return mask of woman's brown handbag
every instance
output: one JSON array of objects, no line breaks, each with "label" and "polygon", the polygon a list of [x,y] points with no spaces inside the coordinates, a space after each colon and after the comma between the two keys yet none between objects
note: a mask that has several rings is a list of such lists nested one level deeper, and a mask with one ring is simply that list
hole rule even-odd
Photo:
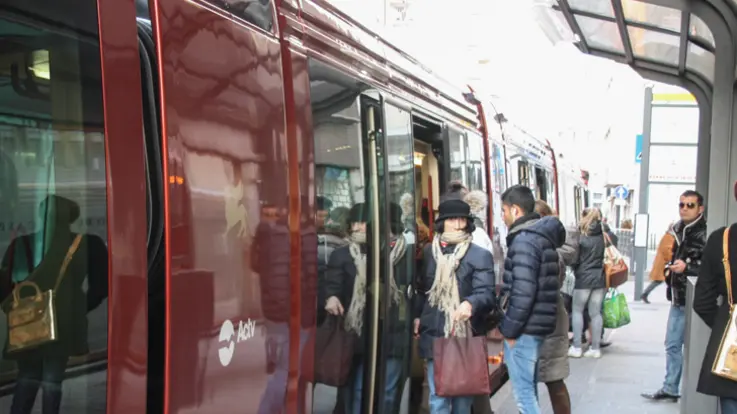
[{"label": "woman's brown handbag", "polygon": [[345,385],[351,370],[355,348],[356,336],[344,328],[344,321],[343,317],[328,316],[323,323],[316,329],[314,347],[315,352],[314,373],[314,382],[334,387],[339,387]]},{"label": "woman's brown handbag", "polygon": [[730,316],[729,321],[726,327],[714,362],[712,368],[712,373],[716,375],[733,381],[737,381],[737,312],[735,312],[732,289],[731,267],[729,261],[729,236],[730,228],[728,227],[724,230],[723,241],[723,262],[726,285]]},{"label": "woman's brown handbag", "polygon": [[604,269],[606,280],[606,288],[615,288],[627,282],[629,275],[629,270],[624,258],[617,248],[613,244],[610,238],[606,232],[604,232],[605,247],[604,260]]},{"label": "woman's brown handbag", "polygon": [[490,395],[488,355],[486,336],[472,336],[470,325],[467,330],[468,336],[464,337],[455,337],[453,331],[448,338],[436,338],[433,343],[434,384],[437,395],[443,397],[453,397],[483,395]]},{"label": "woman's brown handbag", "polygon": [[[82,235],[78,235],[74,240],[68,251],[60,268],[54,288],[43,293],[39,287],[31,278],[16,285],[12,291],[13,301],[10,309],[7,314],[8,322],[8,352],[15,352],[29,349],[58,340],[57,319],[55,304],[55,293],[63,279],[69,264],[78,248],[81,241]],[[21,298],[20,293],[25,286],[31,288],[35,291],[34,295]]]}]

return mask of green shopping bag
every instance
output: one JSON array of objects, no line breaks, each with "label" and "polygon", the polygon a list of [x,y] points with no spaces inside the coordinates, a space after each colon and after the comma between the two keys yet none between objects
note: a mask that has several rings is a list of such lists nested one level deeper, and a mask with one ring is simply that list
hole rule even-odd
[{"label": "green shopping bag", "polygon": [[630,323],[631,319],[625,295],[613,288],[608,291],[605,299],[603,313],[603,322],[604,328],[611,329],[619,328]]}]

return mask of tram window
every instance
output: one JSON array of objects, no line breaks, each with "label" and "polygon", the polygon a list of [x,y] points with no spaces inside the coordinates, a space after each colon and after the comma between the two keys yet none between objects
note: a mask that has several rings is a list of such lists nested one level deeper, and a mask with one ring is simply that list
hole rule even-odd
[{"label": "tram window", "polygon": [[209,2],[225,10],[233,15],[251,23],[264,30],[271,32],[273,26],[274,12],[271,0],[209,0]]},{"label": "tram window", "polygon": [[537,198],[541,199],[549,203],[550,201],[548,190],[547,177],[546,171],[540,168],[534,167],[535,175],[535,184],[536,194]]},{"label": "tram window", "polygon": [[505,165],[506,164],[504,155],[503,154],[503,149],[497,144],[493,144],[492,164],[493,168],[494,190],[499,193],[503,192],[506,188]]},{"label": "tram window", "polygon": [[[14,391],[0,396],[0,411],[9,413],[11,405],[21,407],[23,412],[40,411],[39,384],[43,377],[43,410],[51,412],[45,404],[60,404],[60,413],[104,413],[106,409],[106,381],[105,364],[98,364],[107,356],[107,303],[108,283],[107,214],[104,124],[99,45],[95,35],[85,36],[82,29],[67,35],[16,21],[7,15],[0,22],[4,45],[0,57],[0,171],[13,173],[0,175],[0,250],[3,254],[0,275],[0,341],[8,352],[8,314],[13,304],[12,283],[33,280],[43,292],[55,287],[66,255],[72,257],[54,294],[58,339],[39,348],[24,348],[23,344],[13,353],[4,352],[0,364],[0,384]],[[74,27],[98,27],[92,14],[80,13],[69,19]],[[72,369],[87,373],[72,378],[64,376]],[[94,389],[94,398],[69,398],[73,395],[91,396]]]},{"label": "tram window", "polygon": [[471,190],[479,190],[484,191],[486,190],[485,179],[483,172],[483,162],[484,158],[483,151],[483,141],[482,137],[474,133],[467,133],[468,155],[466,162],[466,168],[468,180],[468,188]]},{"label": "tram window", "polygon": [[531,187],[529,172],[530,167],[528,163],[520,160],[518,163],[518,170],[519,184],[529,187]]},{"label": "tram window", "polygon": [[464,135],[460,132],[451,128],[448,131],[450,154],[450,179],[453,181],[460,181],[467,184],[466,177],[466,172],[464,168],[466,157],[466,149]]}]

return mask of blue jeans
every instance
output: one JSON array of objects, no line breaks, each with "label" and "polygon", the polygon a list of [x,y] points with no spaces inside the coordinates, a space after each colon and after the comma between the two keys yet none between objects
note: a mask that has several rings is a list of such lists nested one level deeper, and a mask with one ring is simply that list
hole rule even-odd
[{"label": "blue jeans", "polygon": [[[352,373],[347,382],[343,387],[343,393],[346,414],[357,414],[361,413],[364,372],[364,365],[362,362],[355,365]],[[386,360],[386,383],[385,394],[383,402],[384,412],[392,412],[395,403],[399,388],[400,379],[402,372],[402,359],[391,358]]]},{"label": "blue jeans", "polygon": [[427,379],[430,393],[429,396],[429,404],[430,414],[470,414],[473,401],[473,397],[441,397],[436,395],[436,390],[434,382],[434,364],[433,360],[427,360]]},{"label": "blue jeans", "polygon": [[724,414],[737,414],[737,400],[729,398],[722,397],[721,399],[720,397],[721,413]]},{"label": "blue jeans", "polygon": [[686,320],[685,309],[681,306],[671,306],[667,324],[667,328],[665,341],[666,359],[666,374],[663,386],[663,391],[672,395],[679,395],[679,387],[681,379],[683,362],[683,351]]},{"label": "blue jeans", "polygon": [[[265,325],[267,333],[267,339],[274,343],[275,350],[274,361],[271,362],[275,364],[274,371],[268,381],[260,402],[258,412],[260,414],[267,414],[280,413],[286,408],[285,401],[289,370],[289,337],[290,335],[288,323],[276,323],[267,321]],[[303,355],[304,347],[309,336],[309,331],[303,328],[300,332],[300,362]]]},{"label": "blue jeans", "polygon": [[520,414],[540,414],[540,409],[537,390],[537,365],[539,357],[539,350],[544,338],[530,335],[521,335],[516,341],[511,349],[506,339],[504,342],[504,361],[507,367],[511,384],[512,384],[513,392]]}]

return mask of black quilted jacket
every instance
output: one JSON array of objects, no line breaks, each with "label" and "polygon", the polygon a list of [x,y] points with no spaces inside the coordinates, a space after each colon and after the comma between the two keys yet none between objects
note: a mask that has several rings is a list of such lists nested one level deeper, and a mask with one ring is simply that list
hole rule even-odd
[{"label": "black quilted jacket", "polygon": [[678,273],[670,272],[666,277],[666,282],[668,286],[667,293],[667,297],[674,305],[681,306],[685,306],[686,300],[686,293],[687,277],[692,276],[698,276],[703,251],[706,243],[707,235],[707,225],[706,220],[702,215],[692,223],[686,224],[682,221],[676,223],[671,231],[675,238],[673,249],[673,256],[672,263],[680,259],[686,263],[686,270],[682,273]]}]

